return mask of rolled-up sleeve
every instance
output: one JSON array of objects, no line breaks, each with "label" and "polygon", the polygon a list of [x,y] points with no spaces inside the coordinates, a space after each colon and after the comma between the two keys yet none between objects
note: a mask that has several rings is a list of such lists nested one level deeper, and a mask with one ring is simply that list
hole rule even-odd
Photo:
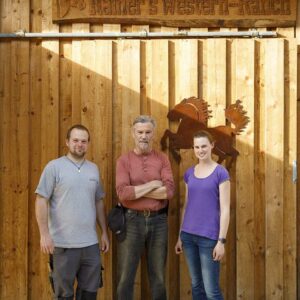
[{"label": "rolled-up sleeve", "polygon": [[163,184],[166,188],[167,194],[167,199],[169,199],[173,198],[175,191],[175,186],[172,171],[171,167],[170,162],[167,156],[163,154],[162,159],[163,166],[162,167],[161,173],[161,177]]},{"label": "rolled-up sleeve", "polygon": [[117,160],[116,169],[116,189],[117,195],[119,199],[121,202],[127,200],[134,200],[135,198],[135,191],[134,186],[130,184],[130,180],[128,162],[127,164],[124,158],[125,157],[121,157]]}]

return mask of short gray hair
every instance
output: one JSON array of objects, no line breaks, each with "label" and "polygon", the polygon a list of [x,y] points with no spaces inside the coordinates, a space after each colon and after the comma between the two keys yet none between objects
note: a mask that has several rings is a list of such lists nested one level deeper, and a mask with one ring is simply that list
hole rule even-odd
[{"label": "short gray hair", "polygon": [[156,123],[155,119],[148,115],[141,115],[137,117],[136,117],[133,122],[132,126],[133,126],[137,123],[151,123],[155,129],[156,127]]}]

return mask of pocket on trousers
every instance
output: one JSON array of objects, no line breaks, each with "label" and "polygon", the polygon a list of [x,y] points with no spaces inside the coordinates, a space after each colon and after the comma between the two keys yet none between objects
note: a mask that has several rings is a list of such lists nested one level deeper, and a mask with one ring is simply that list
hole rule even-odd
[{"label": "pocket on trousers", "polygon": [[126,221],[130,221],[129,222],[134,220],[136,218],[137,214],[135,213],[125,213],[125,215]]},{"label": "pocket on trousers", "polygon": [[159,220],[166,221],[167,221],[167,214],[165,213],[158,215]]},{"label": "pocket on trousers", "polygon": [[187,241],[189,241],[192,237],[192,235],[183,231],[181,231],[180,234],[180,238],[182,242]]}]

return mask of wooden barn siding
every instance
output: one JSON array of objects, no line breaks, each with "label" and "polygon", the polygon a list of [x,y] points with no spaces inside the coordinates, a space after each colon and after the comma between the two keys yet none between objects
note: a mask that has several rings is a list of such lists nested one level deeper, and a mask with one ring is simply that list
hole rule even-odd
[{"label": "wooden barn siding", "polygon": [[[258,40],[250,39],[166,40],[75,40],[0,41],[0,241],[0,299],[52,299],[47,277],[46,257],[39,252],[39,236],[34,214],[34,192],[42,169],[49,160],[65,153],[65,131],[72,123],[81,122],[91,129],[92,142],[88,157],[100,166],[107,196],[105,200],[108,209],[114,204],[115,194],[114,188],[115,162],[117,157],[132,146],[129,127],[131,121],[139,113],[153,114],[158,120],[156,147],[166,127],[176,132],[177,124],[167,122],[166,113],[183,98],[198,94],[210,103],[213,114],[209,126],[225,124],[224,108],[238,98],[242,100],[251,120],[244,134],[237,138],[236,147],[241,153],[236,165],[231,169],[232,186],[231,221],[229,230],[226,259],[222,263],[221,282],[226,299],[296,299],[296,190],[291,181],[291,165],[296,156],[296,112],[297,48],[294,39]],[[78,24],[59,26],[51,24],[51,1],[41,0],[14,2],[5,0],[0,3],[1,32],[11,32],[21,28],[32,32],[51,31],[73,32],[84,31],[138,31],[142,29],[154,31],[167,31],[179,29],[143,26],[98,25]],[[178,192],[170,204],[169,227],[169,248],[167,270],[167,286],[170,299],[191,299],[190,281],[183,256],[177,257],[174,252],[184,194],[182,178],[184,170],[193,162],[191,150],[182,150],[183,162],[178,166],[170,155]],[[99,299],[113,299],[116,281],[116,244],[113,239],[111,252],[103,257],[105,269],[105,287],[100,291]],[[145,260],[143,259],[136,278],[135,299],[149,299]],[[198,31],[208,29],[190,29]]]}]

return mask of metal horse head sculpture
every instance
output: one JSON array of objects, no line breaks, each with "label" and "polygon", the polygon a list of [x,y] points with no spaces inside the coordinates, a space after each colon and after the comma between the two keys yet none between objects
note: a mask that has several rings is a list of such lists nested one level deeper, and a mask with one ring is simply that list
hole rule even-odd
[{"label": "metal horse head sculpture", "polygon": [[211,117],[209,107],[206,101],[191,96],[190,98],[184,99],[171,110],[169,112],[167,116],[170,121],[179,121],[179,125],[176,134],[167,129],[161,139],[161,146],[163,150],[167,148],[167,138],[169,138],[169,147],[176,161],[180,162],[181,159],[179,149],[189,149],[193,147],[193,137],[196,132],[200,130],[206,130],[215,138],[215,144],[213,149],[213,153],[218,156],[218,163],[222,163],[226,157],[231,157],[226,166],[229,169],[238,156],[239,152],[233,147],[234,137],[242,132],[245,128],[249,121],[249,117],[247,117],[240,100],[237,100],[235,104],[231,104],[228,108],[225,109],[225,118],[235,126],[233,127],[222,125],[215,127],[207,127],[207,120]]}]

